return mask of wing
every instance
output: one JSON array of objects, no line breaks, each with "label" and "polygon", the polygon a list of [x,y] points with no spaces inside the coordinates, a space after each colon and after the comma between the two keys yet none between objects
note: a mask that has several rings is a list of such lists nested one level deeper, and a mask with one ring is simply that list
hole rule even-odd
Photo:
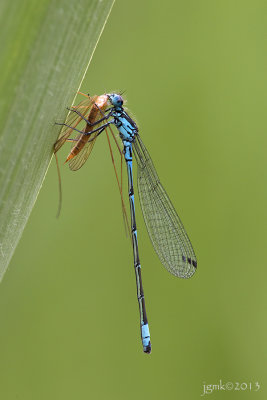
[{"label": "wing", "polygon": [[141,207],[148,233],[155,249],[162,263],[167,270],[174,275],[183,278],[188,278],[193,275],[197,267],[197,260],[193,248],[181,221],[160,181],[152,161],[146,148],[141,140],[139,135],[137,135],[133,147],[135,157],[137,162],[138,190]]},{"label": "wing", "polygon": [[[74,112],[70,111],[66,119],[65,124],[66,124],[72,127],[72,128],[71,128],[67,126],[63,125],[58,138],[55,144],[54,145],[54,152],[56,153],[62,146],[73,132],[73,128],[76,128],[81,121],[83,120],[81,116]],[[72,109],[75,110],[79,111],[82,115],[86,117],[89,115],[93,105],[95,101],[98,96],[92,96],[94,97],[89,97],[80,103],[79,102],[78,106],[73,106]]]},{"label": "wing", "polygon": [[[88,158],[93,148],[97,138],[97,131],[89,136],[88,137],[89,142],[87,142],[80,152],[73,158],[68,162],[69,166],[72,171],[75,171],[81,168],[84,164]],[[78,140],[82,134],[78,134],[76,137],[77,141]],[[75,141],[73,146],[74,147],[75,145]]]}]

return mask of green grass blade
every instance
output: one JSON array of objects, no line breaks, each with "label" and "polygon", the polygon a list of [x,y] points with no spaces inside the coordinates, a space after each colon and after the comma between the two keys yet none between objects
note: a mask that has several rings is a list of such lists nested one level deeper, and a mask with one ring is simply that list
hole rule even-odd
[{"label": "green grass blade", "polygon": [[66,114],[65,106],[71,104],[87,70],[95,48],[112,7],[114,0],[79,0],[73,1],[57,0],[27,1],[15,0],[11,2],[6,0],[0,3],[0,35],[1,39],[0,70],[0,282],[4,274],[36,200],[52,156],[53,146],[59,131],[54,122],[65,118]]}]

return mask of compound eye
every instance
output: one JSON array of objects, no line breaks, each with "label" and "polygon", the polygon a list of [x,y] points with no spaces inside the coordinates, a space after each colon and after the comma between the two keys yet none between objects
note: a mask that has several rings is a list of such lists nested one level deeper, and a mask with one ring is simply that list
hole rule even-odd
[{"label": "compound eye", "polygon": [[115,101],[118,106],[122,106],[123,104],[123,100],[121,96],[119,95],[117,95],[114,100],[115,100]]}]

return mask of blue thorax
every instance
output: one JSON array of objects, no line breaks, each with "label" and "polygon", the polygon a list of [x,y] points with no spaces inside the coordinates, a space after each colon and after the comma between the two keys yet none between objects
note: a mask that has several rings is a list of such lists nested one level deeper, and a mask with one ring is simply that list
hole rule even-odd
[{"label": "blue thorax", "polygon": [[133,142],[135,138],[135,136],[138,132],[138,128],[136,124],[124,110],[123,105],[123,98],[118,94],[112,93],[114,94],[108,94],[109,99],[112,106],[112,115],[114,118],[114,123],[119,131],[121,136],[122,140],[126,141]]}]

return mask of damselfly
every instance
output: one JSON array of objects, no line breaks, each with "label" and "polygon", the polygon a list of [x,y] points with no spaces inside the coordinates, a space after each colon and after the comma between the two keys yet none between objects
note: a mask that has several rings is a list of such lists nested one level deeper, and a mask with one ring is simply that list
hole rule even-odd
[{"label": "damselfly", "polygon": [[[132,160],[132,154],[134,154],[137,166],[137,178],[139,198],[144,219],[152,244],[162,263],[167,270],[174,275],[181,278],[189,278],[195,273],[197,266],[197,260],[191,243],[181,221],[160,181],[150,156],[140,137],[137,125],[123,108],[123,99],[120,94],[113,93],[104,95],[108,100],[109,106],[105,103],[104,110],[95,105],[102,117],[97,120],[90,118],[91,110],[87,119],[81,110],[84,105],[79,105],[78,109],[73,108],[69,110],[76,116],[69,117],[63,127],[59,138],[69,138],[71,131],[78,131],[79,135],[74,141],[81,140],[91,147],[99,134],[108,127],[115,125],[118,130],[123,146],[123,154],[127,167],[128,187],[131,221],[131,235],[133,251],[140,319],[141,336],[144,353],[151,353],[151,344],[141,274],[141,267],[138,248],[134,195]],[[77,116],[86,122],[86,128],[82,131],[76,128],[77,124],[73,123]],[[122,188],[119,183],[120,192],[122,197]],[[94,105],[90,105],[90,111]],[[82,156],[83,163],[79,167],[85,162]],[[118,184],[118,176],[116,172]]]}]

